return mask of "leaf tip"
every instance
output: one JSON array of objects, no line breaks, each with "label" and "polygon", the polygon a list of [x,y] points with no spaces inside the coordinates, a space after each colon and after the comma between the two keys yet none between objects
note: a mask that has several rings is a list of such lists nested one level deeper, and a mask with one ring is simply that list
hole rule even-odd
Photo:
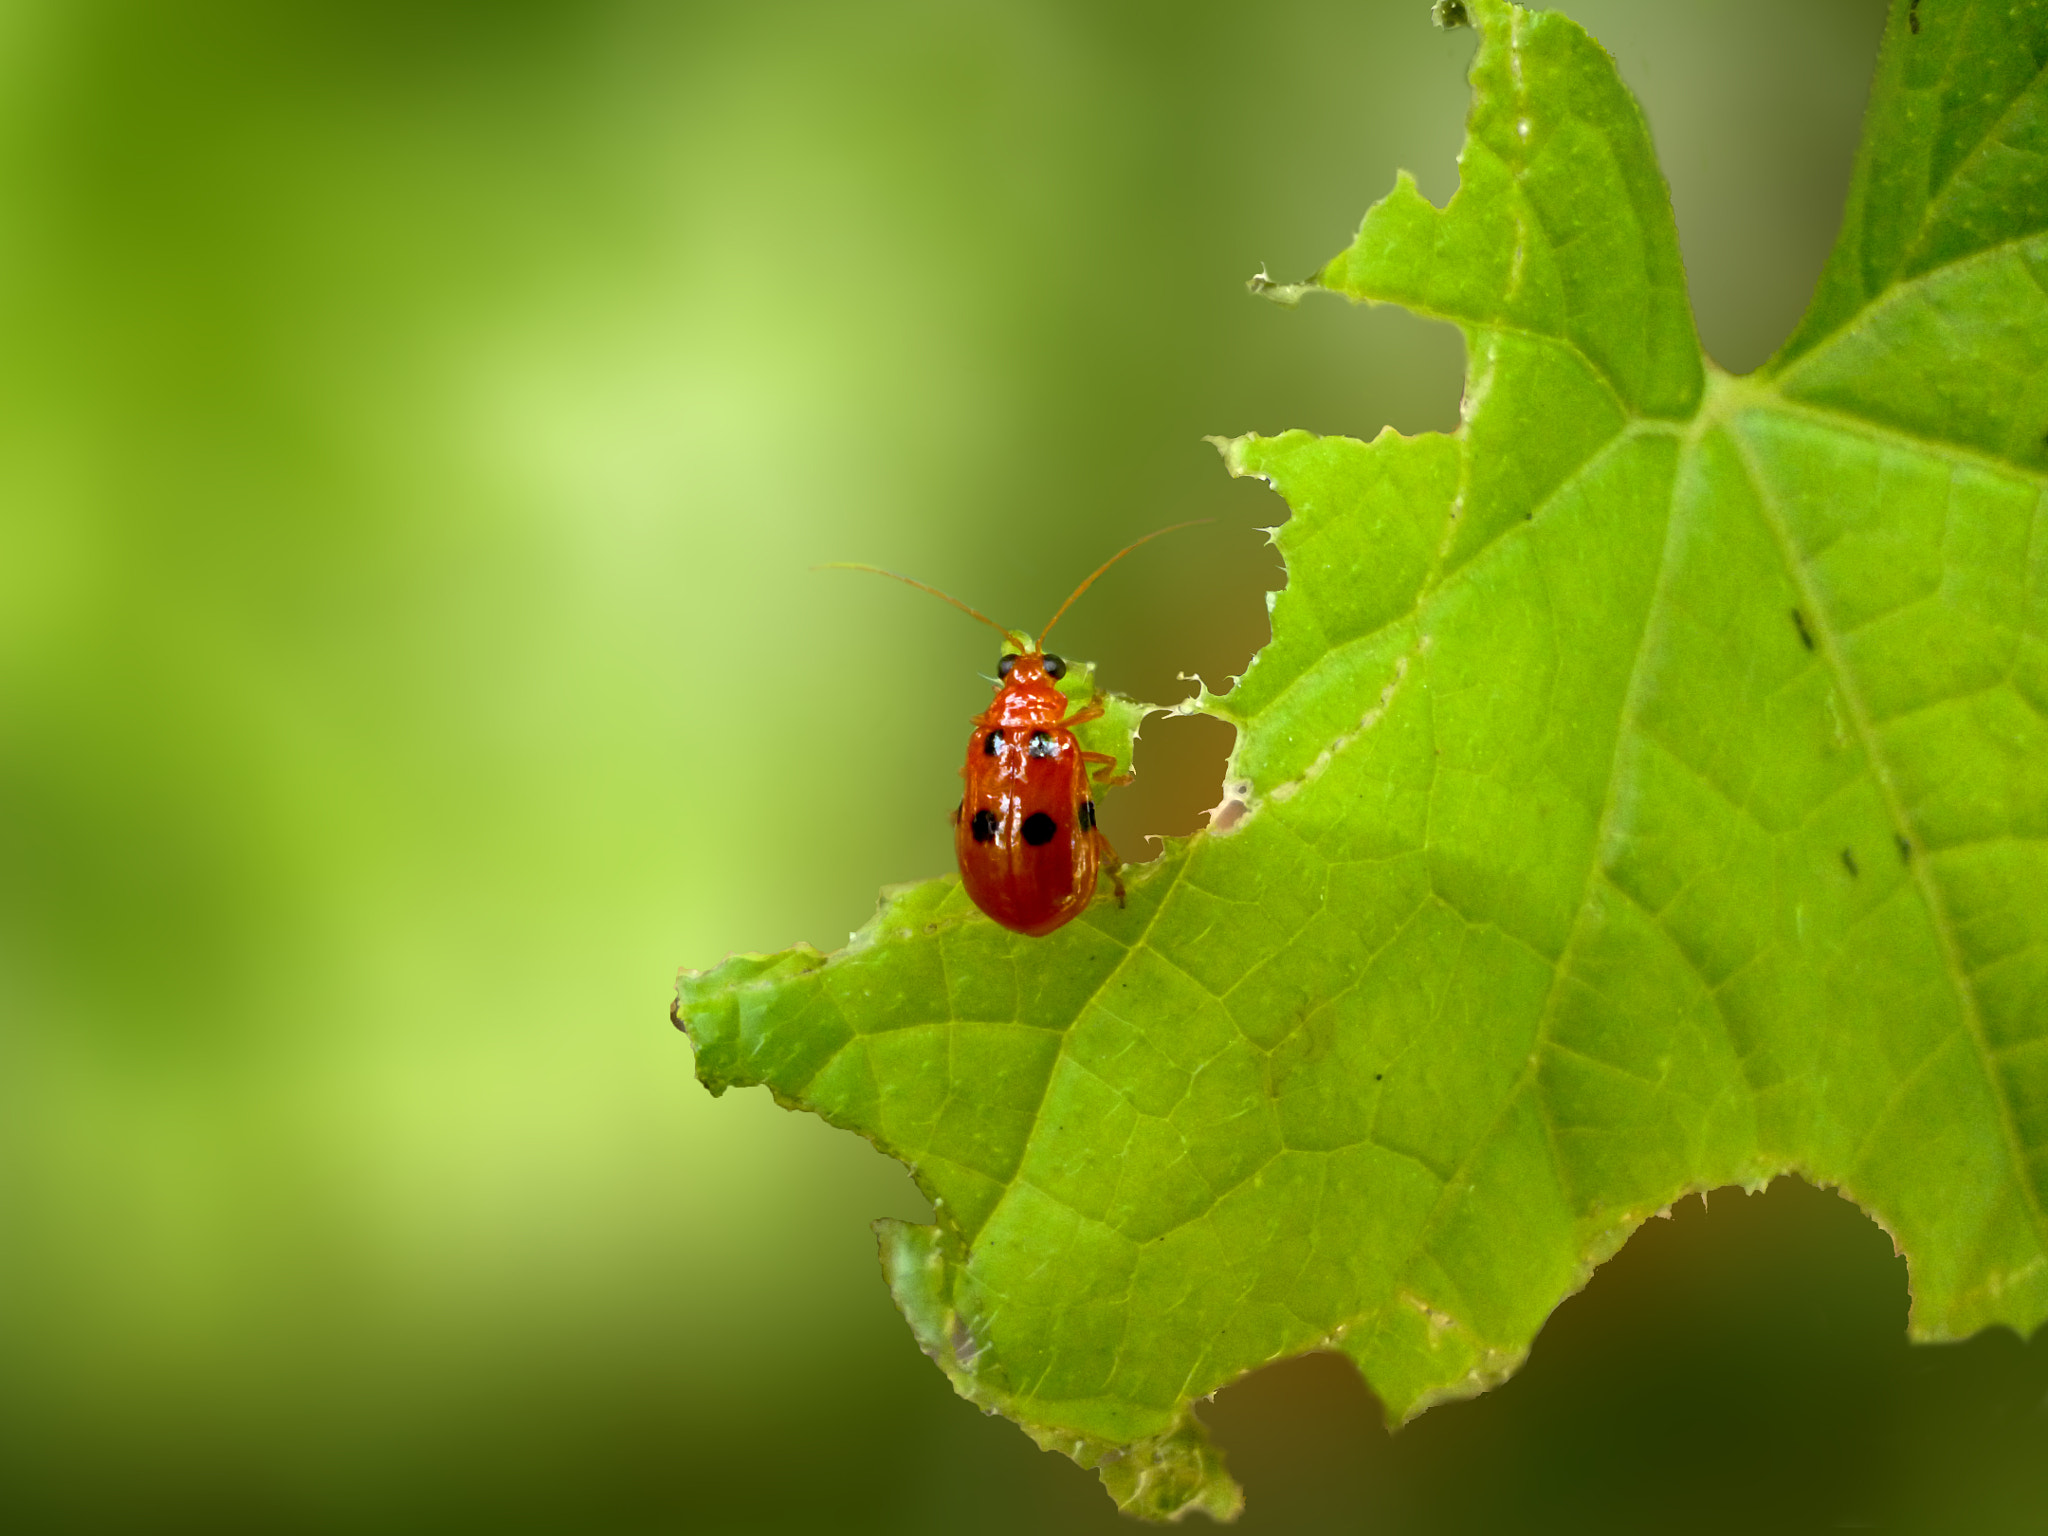
[{"label": "leaf tip", "polygon": [[873,1222],[882,1266],[894,1297],[921,1349],[938,1364],[960,1396],[989,1412],[1001,1412],[1019,1424],[1043,1449],[1060,1451],[1084,1468],[1095,1470],[1121,1511],[1147,1521],[1174,1521],[1197,1509],[1222,1522],[1233,1520],[1243,1507],[1243,1491],[1229,1475],[1199,1420],[1187,1408],[1161,1432],[1119,1444],[1095,1434],[1035,1422],[1032,1405],[985,1365],[986,1340],[955,1297],[963,1257],[955,1240],[939,1228],[886,1218]]},{"label": "leaf tip", "polygon": [[1303,295],[1322,286],[1318,276],[1294,284],[1273,279],[1263,266],[1246,283],[1247,290],[1257,296],[1264,297],[1285,307],[1296,307]]},{"label": "leaf tip", "polygon": [[1247,473],[1245,453],[1247,443],[1257,440],[1254,433],[1235,437],[1208,435],[1202,439],[1216,449],[1223,461],[1227,473],[1233,478],[1243,478]]}]

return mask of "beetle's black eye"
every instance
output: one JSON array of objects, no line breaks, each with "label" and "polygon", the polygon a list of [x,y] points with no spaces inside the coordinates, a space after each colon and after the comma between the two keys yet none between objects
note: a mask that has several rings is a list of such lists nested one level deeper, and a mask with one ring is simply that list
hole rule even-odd
[{"label": "beetle's black eye", "polygon": [[1018,658],[1015,654],[1005,654],[1000,658],[997,670],[999,679],[1006,679],[1014,667]]},{"label": "beetle's black eye", "polygon": [[1042,666],[1047,676],[1056,681],[1064,677],[1067,667],[1063,659],[1056,655],[1048,654],[1042,657]]}]

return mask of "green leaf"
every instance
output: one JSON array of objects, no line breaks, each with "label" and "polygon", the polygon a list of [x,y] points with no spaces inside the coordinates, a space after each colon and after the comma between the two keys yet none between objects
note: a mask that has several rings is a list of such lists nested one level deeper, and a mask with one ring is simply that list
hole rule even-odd
[{"label": "green leaf", "polygon": [[741,958],[682,981],[678,1004],[707,1084],[757,1083],[904,1159],[934,1203],[934,1226],[881,1225],[885,1269],[918,1339],[964,1395],[1100,1472],[1123,1508],[1153,1518],[1238,1505],[1192,1405],[1261,1363],[1318,1348],[1351,1356],[1397,1421],[1511,1373],[1549,1312],[1645,1219],[1689,1191],[1795,1172],[1848,1193],[1888,1229],[1911,1264],[1913,1334],[1933,1340],[2048,1318],[2048,537],[2041,508],[2047,419],[2048,5],[1895,4],[1844,232],[1806,322],[1771,367],[1738,381],[1706,365],[1693,333],[1670,210],[1641,115],[1600,48],[1569,20],[1484,0],[1459,193],[1439,211],[1404,177],[1311,286],[1458,324],[1471,362],[1463,425],[1453,436],[1236,439],[1228,469],[1268,480],[1289,504],[1272,640],[1230,691],[1189,702],[1240,731],[1215,824],[1132,874],[1127,908],[1104,901],[1048,939],[1018,939],[978,917],[951,878],[895,892],[845,952]]}]

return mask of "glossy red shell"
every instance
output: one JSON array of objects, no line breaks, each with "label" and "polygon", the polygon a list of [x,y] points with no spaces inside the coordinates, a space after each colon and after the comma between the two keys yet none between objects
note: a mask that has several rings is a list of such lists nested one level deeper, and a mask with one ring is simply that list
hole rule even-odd
[{"label": "glossy red shell", "polygon": [[1005,928],[1034,937],[1057,929],[1089,904],[1096,886],[1100,838],[1094,828],[1089,774],[1078,744],[1067,725],[1068,702],[1045,671],[1041,655],[1018,655],[988,710],[976,718],[964,765],[965,793],[956,818],[956,852],[964,886],[977,907]]}]

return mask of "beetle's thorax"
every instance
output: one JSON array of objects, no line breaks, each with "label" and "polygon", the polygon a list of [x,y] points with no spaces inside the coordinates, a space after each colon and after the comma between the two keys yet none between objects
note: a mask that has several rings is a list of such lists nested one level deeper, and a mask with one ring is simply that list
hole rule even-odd
[{"label": "beetle's thorax", "polygon": [[1043,726],[1057,724],[1067,713],[1068,701],[1044,671],[1039,656],[1020,655],[999,688],[989,708],[978,720],[983,725]]}]

